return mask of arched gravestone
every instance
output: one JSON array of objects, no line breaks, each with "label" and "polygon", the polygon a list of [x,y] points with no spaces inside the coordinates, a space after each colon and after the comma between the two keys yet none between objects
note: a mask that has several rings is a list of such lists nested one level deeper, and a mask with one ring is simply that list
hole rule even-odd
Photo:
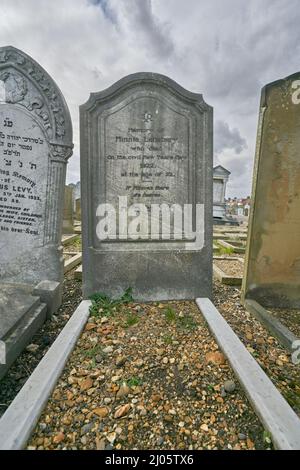
[{"label": "arched gravestone", "polygon": [[65,101],[56,84],[41,66],[23,52],[12,47],[2,47],[0,51],[0,143],[0,249],[1,255],[0,282],[33,285],[45,280],[61,282],[63,274],[63,262],[61,250],[61,237],[66,165],[68,159],[72,153],[72,126],[69,112]]},{"label": "arched gravestone", "polygon": [[[80,107],[81,163],[81,186],[83,245],[83,286],[85,298],[98,291],[113,296],[119,295],[128,287],[132,287],[134,298],[142,300],[190,299],[198,296],[211,297],[212,278],[212,108],[205,103],[201,95],[189,92],[167,77],[152,73],[137,73],[124,78],[102,92],[91,94],[89,101]],[[191,231],[186,230],[183,221],[187,221],[189,217],[182,217],[184,206],[190,211]],[[165,215],[169,209],[170,219]],[[160,204],[165,204],[165,213]],[[103,233],[105,223],[107,232]]]},{"label": "arched gravestone", "polygon": [[242,299],[248,298],[256,300],[264,306],[275,307],[285,307],[300,308],[300,302],[300,72],[286,78],[266,85],[262,90],[255,162],[247,248],[245,263],[245,270],[242,291]]}]

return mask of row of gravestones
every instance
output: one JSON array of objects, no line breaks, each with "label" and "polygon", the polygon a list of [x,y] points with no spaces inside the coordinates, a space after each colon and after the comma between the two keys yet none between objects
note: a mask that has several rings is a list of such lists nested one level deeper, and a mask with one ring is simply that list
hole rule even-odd
[{"label": "row of gravestones", "polygon": [[[98,291],[117,297],[130,285],[139,300],[189,299],[199,297],[211,297],[212,283],[212,173],[213,131],[212,108],[205,103],[201,95],[189,92],[167,77],[150,73],[140,73],[124,78],[106,90],[93,94],[80,109],[82,231],[83,237],[83,293],[85,298]],[[2,374],[43,321],[60,305],[63,275],[61,240],[66,164],[72,152],[72,129],[70,116],[62,94],[47,73],[27,55],[12,47],[0,48],[0,96],[4,96],[0,105],[0,245],[1,255],[0,280],[0,345],[6,344],[7,362],[0,370]],[[253,197],[254,205],[250,227],[246,272],[243,290],[244,296],[262,296],[272,303],[273,298],[279,299],[282,304],[299,305],[300,249],[300,81],[293,76],[268,86],[264,89],[261,107]]]}]

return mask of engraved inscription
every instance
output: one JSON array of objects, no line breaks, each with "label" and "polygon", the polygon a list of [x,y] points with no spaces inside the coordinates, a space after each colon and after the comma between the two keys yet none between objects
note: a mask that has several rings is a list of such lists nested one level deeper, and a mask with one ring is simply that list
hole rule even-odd
[{"label": "engraved inscription", "polygon": [[109,114],[105,119],[104,132],[104,149],[106,174],[105,179],[105,202],[116,203],[115,196],[127,196],[130,204],[135,202],[149,205],[155,203],[183,204],[188,203],[189,153],[189,122],[187,117],[163,103],[157,98],[141,97],[135,99]]},{"label": "engraved inscription", "polygon": [[18,236],[24,246],[42,244],[43,238],[46,188],[45,179],[42,175],[47,174],[48,156],[48,145],[40,128],[27,114],[8,105],[2,105],[0,109],[0,230],[1,244],[5,243],[5,239],[11,243],[13,236],[18,243]]}]

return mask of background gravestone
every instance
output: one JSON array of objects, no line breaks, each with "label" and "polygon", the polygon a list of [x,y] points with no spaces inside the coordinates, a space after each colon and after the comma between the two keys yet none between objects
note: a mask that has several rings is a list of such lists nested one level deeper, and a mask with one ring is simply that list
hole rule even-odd
[{"label": "background gravestone", "polygon": [[[212,273],[212,108],[203,101],[202,95],[189,92],[165,76],[149,73],[138,73],[124,78],[106,90],[91,95],[87,103],[80,107],[81,125],[81,173],[83,245],[83,288],[85,297],[100,291],[113,296],[121,294],[125,288],[132,286],[135,298],[142,300],[187,299],[199,296],[211,297]],[[145,204],[148,208],[152,204],[191,204],[194,212],[198,203],[201,209],[200,225],[197,229],[198,244],[186,239],[150,239],[141,227],[141,237],[137,239],[98,240],[96,229],[99,218],[95,215],[99,203],[108,203],[117,208],[119,196],[127,197],[129,205],[133,203]]]},{"label": "background gravestone", "polygon": [[74,227],[73,222],[74,224],[73,209],[73,187],[69,186],[65,186],[64,199],[64,203],[63,224],[63,233],[66,234],[70,234],[74,233]]},{"label": "background gravestone", "polygon": [[249,225],[248,243],[246,257],[244,279],[242,289],[243,299],[248,298],[254,299],[264,306],[275,307],[300,307],[300,72],[286,78],[266,85],[262,90],[255,162],[252,195],[252,204]]},{"label": "background gravestone", "polygon": [[229,177],[231,173],[221,165],[219,165],[213,168],[213,215],[214,219],[226,219],[226,205],[225,201],[226,187]]},{"label": "background gravestone", "polygon": [[0,247],[1,255],[0,282],[10,282],[34,285],[43,280],[62,282],[63,262],[60,248],[66,168],[66,163],[72,152],[72,128],[69,112],[63,96],[50,76],[32,59],[22,52],[12,47],[0,48],[0,83],[6,94],[0,105]]}]

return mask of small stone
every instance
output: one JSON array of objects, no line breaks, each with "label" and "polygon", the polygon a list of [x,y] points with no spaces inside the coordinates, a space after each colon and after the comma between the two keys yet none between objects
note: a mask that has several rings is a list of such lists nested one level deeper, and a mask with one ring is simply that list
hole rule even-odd
[{"label": "small stone", "polygon": [[151,396],[151,400],[155,402],[159,402],[162,398],[161,395],[157,394],[155,394]]},{"label": "small stone", "polygon": [[110,433],[106,436],[108,441],[112,444],[113,444],[117,436],[116,432],[112,432]]},{"label": "small stone", "polygon": [[236,386],[234,381],[230,380],[229,380],[224,383],[224,388],[226,392],[231,393],[235,390]]},{"label": "small stone", "polygon": [[101,318],[101,324],[104,324],[108,322],[109,321],[108,317],[104,316]]},{"label": "small stone", "polygon": [[210,352],[205,355],[207,363],[212,362],[216,364],[221,365],[225,363],[225,356],[221,353],[217,351],[215,352]]},{"label": "small stone", "polygon": [[119,398],[125,396],[129,394],[130,390],[130,389],[125,382],[123,382],[119,390],[118,391],[116,396]]},{"label": "small stone", "polygon": [[130,409],[131,404],[127,404],[117,408],[116,412],[115,410],[114,418],[116,419],[120,418],[126,415]]},{"label": "small stone", "polygon": [[163,364],[168,364],[168,357],[164,357],[162,360]]},{"label": "small stone", "polygon": [[103,351],[105,354],[109,354],[112,353],[114,348],[112,346],[108,346],[104,348]]},{"label": "small stone", "polygon": [[101,440],[98,438],[96,438],[96,449],[99,450],[105,450],[105,447],[106,443],[105,439],[101,439]]},{"label": "small stone", "polygon": [[174,364],[175,362],[175,358],[170,358],[170,362],[169,360],[170,364]]},{"label": "small stone", "polygon": [[32,343],[30,344],[26,347],[26,351],[31,353],[35,353],[39,348],[39,345]]},{"label": "small stone", "polygon": [[160,446],[164,443],[164,441],[163,436],[162,438],[161,436],[157,438],[157,445]]},{"label": "small stone", "polygon": [[127,361],[127,358],[124,356],[119,356],[116,360],[116,366],[119,367],[123,366]]},{"label": "small stone", "polygon": [[111,403],[112,399],[111,401],[111,398],[107,397],[104,398],[104,403],[107,404]]},{"label": "small stone", "polygon": [[63,441],[65,437],[64,433],[61,432],[59,433],[55,436],[53,438],[53,442],[54,444],[58,444]]},{"label": "small stone", "polygon": [[239,433],[238,436],[239,440],[246,440],[247,438],[247,436],[243,433]]},{"label": "small stone", "polygon": [[84,424],[86,425],[82,426],[80,433],[81,431],[81,435],[83,435],[89,432],[93,427],[94,423],[87,423],[89,424]]},{"label": "small stone", "polygon": [[95,361],[98,363],[102,362],[103,358],[103,356],[99,354],[98,353],[95,357]]},{"label": "small stone", "polygon": [[207,432],[208,432],[209,428],[208,429],[207,423],[206,425],[205,423],[201,425],[200,428],[202,431]]},{"label": "small stone", "polygon": [[108,414],[109,413],[108,408],[104,407],[100,407],[95,409],[94,408],[93,413],[94,413],[98,416],[102,418],[106,417]]},{"label": "small stone", "polygon": [[186,425],[185,424],[182,420],[181,423],[180,421],[178,425],[181,429],[182,428]]},{"label": "small stone", "polygon": [[85,391],[92,387],[93,385],[93,380],[89,377],[88,377],[82,381],[80,385],[80,387],[81,391]]}]

